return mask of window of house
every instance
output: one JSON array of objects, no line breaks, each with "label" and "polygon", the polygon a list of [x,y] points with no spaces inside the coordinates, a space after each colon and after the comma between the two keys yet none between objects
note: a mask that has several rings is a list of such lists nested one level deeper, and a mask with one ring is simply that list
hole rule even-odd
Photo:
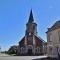
[{"label": "window of house", "polygon": [[58,37],[60,42],[60,29],[58,32]]},{"label": "window of house", "polygon": [[50,53],[53,53],[53,48],[51,47],[49,47],[50,51]]},{"label": "window of house", "polygon": [[52,34],[49,34],[48,37],[49,42],[52,42]]},{"label": "window of house", "polygon": [[57,48],[57,54],[58,52],[58,46]]},{"label": "window of house", "polygon": [[60,31],[59,33],[59,42],[60,40]]}]

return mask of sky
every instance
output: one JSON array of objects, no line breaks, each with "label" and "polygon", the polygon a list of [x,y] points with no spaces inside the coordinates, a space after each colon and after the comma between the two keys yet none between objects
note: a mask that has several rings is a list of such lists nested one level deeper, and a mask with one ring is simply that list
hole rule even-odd
[{"label": "sky", "polygon": [[34,20],[37,24],[37,26],[38,36],[39,36],[45,41],[47,41],[47,37],[46,34],[47,28],[50,28],[56,21],[60,20],[60,0],[0,0],[0,42],[1,50],[4,51],[9,49],[11,47],[9,46],[18,45],[18,42],[24,37],[26,28],[26,24],[28,21],[31,8],[32,9],[34,18]]}]

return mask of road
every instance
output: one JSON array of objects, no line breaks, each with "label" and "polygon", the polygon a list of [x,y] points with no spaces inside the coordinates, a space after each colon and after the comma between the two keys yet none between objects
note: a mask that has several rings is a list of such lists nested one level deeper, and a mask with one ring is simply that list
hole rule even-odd
[{"label": "road", "polygon": [[40,60],[40,58],[44,58],[48,56],[11,56],[4,54],[0,54],[0,60],[31,60],[39,58]]}]

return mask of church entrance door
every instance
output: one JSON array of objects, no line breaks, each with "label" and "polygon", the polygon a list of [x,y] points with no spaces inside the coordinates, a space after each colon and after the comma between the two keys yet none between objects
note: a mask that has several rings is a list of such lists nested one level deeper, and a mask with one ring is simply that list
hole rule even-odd
[{"label": "church entrance door", "polygon": [[32,49],[28,49],[28,55],[32,55]]},{"label": "church entrance door", "polygon": [[32,45],[28,45],[28,55],[32,55],[32,51],[33,47]]}]

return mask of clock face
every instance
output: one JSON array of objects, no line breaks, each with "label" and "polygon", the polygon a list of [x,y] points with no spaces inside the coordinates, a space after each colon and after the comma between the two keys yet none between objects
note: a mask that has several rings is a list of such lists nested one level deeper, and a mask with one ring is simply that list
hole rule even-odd
[{"label": "clock face", "polygon": [[31,33],[28,34],[31,35]]}]

